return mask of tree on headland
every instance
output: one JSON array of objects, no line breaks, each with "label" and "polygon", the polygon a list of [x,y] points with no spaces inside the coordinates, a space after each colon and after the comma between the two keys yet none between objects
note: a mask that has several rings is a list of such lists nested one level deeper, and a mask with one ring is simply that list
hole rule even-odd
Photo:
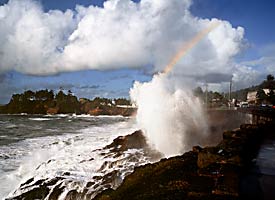
[{"label": "tree on headland", "polygon": [[64,100],[66,95],[65,94],[61,89],[56,95],[55,97],[57,101],[61,101],[60,102]]},{"label": "tree on headland", "polygon": [[50,101],[54,99],[54,94],[53,90],[50,90],[50,91],[47,89],[43,90],[40,90],[36,92],[35,93],[35,99],[39,101]]},{"label": "tree on headland", "polygon": [[68,96],[73,96],[73,92],[70,90],[68,90]]},{"label": "tree on headland", "polygon": [[262,104],[263,102],[267,100],[267,96],[263,89],[259,89],[256,94],[257,102],[258,104]]},{"label": "tree on headland", "polygon": [[267,74],[266,80],[262,82],[263,83],[259,86],[263,89],[269,89],[269,92],[266,94],[265,99],[267,102],[273,105],[275,105],[275,93],[274,95],[275,83],[274,76],[270,74],[268,76]]},{"label": "tree on headland", "polygon": [[35,92],[31,91],[32,90],[28,90],[23,93],[23,98],[28,99],[34,99],[35,97]]},{"label": "tree on headland", "polygon": [[119,98],[114,100],[106,98],[96,97],[92,100],[86,99],[81,98],[80,100],[76,97],[70,89],[66,94],[63,89],[54,94],[53,90],[40,90],[35,92],[28,90],[20,94],[13,94],[10,102],[6,105],[0,107],[0,113],[19,114],[17,113],[40,114],[68,114],[73,113],[77,114],[112,115],[123,115],[127,116],[131,115],[134,109],[128,108],[122,108],[114,105],[130,105],[130,101],[124,98]]},{"label": "tree on headland", "polygon": [[268,76],[267,74],[266,80],[265,80],[261,83],[259,87],[263,89],[275,89],[275,83],[274,76],[270,74]]},{"label": "tree on headland", "polygon": [[103,106],[105,106],[112,105],[112,101],[111,99],[96,97],[91,101],[93,103],[95,107],[99,107],[99,108]]},{"label": "tree on headland", "polygon": [[269,94],[268,92],[268,97],[267,98],[269,102],[273,105],[275,105],[275,94],[273,90],[274,89],[270,89]]},{"label": "tree on headland", "polygon": [[125,98],[117,98],[119,99],[114,99],[115,106],[116,105],[131,105],[131,104],[130,100],[129,100]]},{"label": "tree on headland", "polygon": [[269,81],[273,81],[274,80],[274,76],[270,74],[266,76],[268,77],[266,78],[268,82]]},{"label": "tree on headland", "polygon": [[75,95],[74,97],[69,89],[67,96],[63,91],[64,90],[60,90],[56,95],[55,99],[56,101],[56,106],[58,107],[59,111],[59,113],[79,113],[80,111],[80,103]]}]

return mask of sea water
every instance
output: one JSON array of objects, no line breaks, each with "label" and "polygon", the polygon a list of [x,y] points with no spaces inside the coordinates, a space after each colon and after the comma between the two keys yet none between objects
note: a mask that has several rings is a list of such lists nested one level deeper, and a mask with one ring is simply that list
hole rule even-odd
[{"label": "sea water", "polygon": [[[147,159],[142,157],[140,150],[128,150],[124,155],[110,156],[104,156],[103,147],[111,143],[114,138],[132,133],[137,129],[134,118],[127,118],[119,116],[100,116],[96,117],[87,115],[56,115],[52,116],[48,115],[22,115],[0,115],[0,199],[4,199],[9,196],[20,195],[19,185],[32,178],[35,180],[49,179],[68,173],[63,182],[66,191],[73,189],[79,190],[96,175],[103,175],[113,170],[118,169],[126,174],[136,166],[149,162]],[[139,161],[134,163],[126,159],[128,154],[135,154],[140,153]],[[119,165],[110,167],[100,171],[105,162],[120,161]]]}]

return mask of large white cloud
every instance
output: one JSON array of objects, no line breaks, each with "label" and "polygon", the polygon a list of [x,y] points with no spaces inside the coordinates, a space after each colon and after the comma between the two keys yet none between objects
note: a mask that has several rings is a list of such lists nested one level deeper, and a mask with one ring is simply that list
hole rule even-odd
[{"label": "large white cloud", "polygon": [[[40,75],[52,74],[64,71],[74,71],[84,69],[114,69],[124,67],[141,67],[152,65],[156,71],[162,70],[172,57],[184,43],[189,41],[198,32],[206,28],[218,19],[203,19],[192,16],[189,9],[192,2],[188,0],[141,0],[139,4],[128,0],[110,0],[104,3],[104,8],[92,6],[88,7],[78,6],[74,11],[70,10],[64,12],[56,10],[44,12],[40,4],[32,0],[11,0],[6,4],[0,7],[0,71],[14,70],[29,74]],[[200,74],[222,72],[231,74],[233,70],[232,57],[241,50],[244,29],[240,27],[234,29],[228,21],[220,21],[221,25],[201,41],[178,63],[175,72],[179,74]]]},{"label": "large white cloud", "polygon": [[66,43],[66,37],[70,36],[70,32],[74,27],[73,12],[69,10],[64,13],[60,11],[49,11],[48,13],[44,13],[40,5],[34,1],[28,0],[12,0],[0,7],[0,61],[1,59],[0,67],[1,71],[6,70],[14,70],[31,74],[39,74],[56,73],[60,70],[53,65],[59,58],[61,54],[59,48],[62,48]]}]

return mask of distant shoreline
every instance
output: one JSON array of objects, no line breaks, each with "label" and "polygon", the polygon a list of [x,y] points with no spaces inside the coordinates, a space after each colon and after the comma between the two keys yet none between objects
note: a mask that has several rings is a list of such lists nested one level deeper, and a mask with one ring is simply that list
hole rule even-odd
[{"label": "distant shoreline", "polygon": [[126,98],[111,99],[97,97],[92,100],[84,98],[79,99],[75,96],[74,96],[70,90],[66,95],[62,90],[55,94],[47,89],[34,92],[29,90],[21,94],[14,94],[8,104],[0,106],[0,114],[19,114],[23,113],[30,114],[40,114],[44,115],[49,114],[49,115],[62,114],[77,114],[75,115],[88,114],[93,116],[104,115],[115,115],[130,116],[134,114],[137,109],[133,106],[131,104],[130,100],[124,99]]}]

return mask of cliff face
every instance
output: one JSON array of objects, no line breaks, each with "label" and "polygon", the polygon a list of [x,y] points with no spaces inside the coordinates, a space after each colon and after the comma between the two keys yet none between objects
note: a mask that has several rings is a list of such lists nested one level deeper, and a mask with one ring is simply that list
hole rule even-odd
[{"label": "cliff face", "polygon": [[135,169],[134,173],[127,176],[121,185],[115,190],[110,189],[106,190],[96,197],[97,200],[126,200],[167,199],[176,200],[178,199],[207,200],[219,199],[223,200],[232,199],[242,199],[242,190],[240,187],[240,183],[251,163],[252,159],[256,157],[262,139],[264,135],[273,133],[274,125],[242,125],[238,130],[228,131],[223,133],[223,140],[217,146],[204,148],[198,147],[194,147],[192,151],[186,153],[181,156],[165,159],[153,164],[149,164]]}]

